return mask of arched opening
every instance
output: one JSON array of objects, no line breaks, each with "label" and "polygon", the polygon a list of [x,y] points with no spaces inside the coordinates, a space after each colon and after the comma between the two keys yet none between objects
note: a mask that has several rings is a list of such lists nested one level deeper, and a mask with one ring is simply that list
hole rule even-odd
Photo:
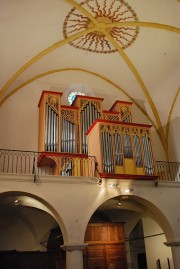
[{"label": "arched opening", "polygon": [[166,247],[164,244],[172,234],[170,226],[166,218],[155,205],[139,197],[131,195],[121,195],[109,199],[99,206],[91,217],[88,224],[85,235],[85,242],[89,244],[84,254],[84,269],[91,269],[104,268],[123,269],[131,268],[135,269],[158,268],[174,268],[171,249]]},{"label": "arched opening", "polygon": [[[0,268],[15,269],[13,268],[24,269],[40,268],[47,269],[62,269],[66,258],[65,256],[65,252],[60,249],[60,245],[63,245],[64,239],[61,230],[64,232],[64,226],[60,227],[59,220],[57,214],[53,208],[40,198],[24,192],[7,192],[0,195],[0,239]],[[61,234],[56,234],[57,227]]]}]

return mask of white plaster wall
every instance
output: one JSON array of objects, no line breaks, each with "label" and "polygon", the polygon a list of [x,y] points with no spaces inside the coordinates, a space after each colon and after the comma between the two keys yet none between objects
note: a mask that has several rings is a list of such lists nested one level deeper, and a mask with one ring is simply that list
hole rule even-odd
[{"label": "white plaster wall", "polygon": [[[169,141],[169,152],[170,160],[177,162],[180,162],[180,148],[179,143],[180,125],[180,117],[176,117],[175,119],[174,117],[170,123]],[[179,172],[180,174],[180,171]]]},{"label": "white plaster wall", "polygon": [[161,263],[161,268],[165,269],[169,269],[168,268],[167,258],[169,258],[171,266],[171,269],[173,269],[172,254],[171,248],[167,247],[163,243],[167,241],[165,235],[154,236],[152,237],[146,237],[149,236],[159,234],[163,233],[163,232],[159,225],[149,217],[144,217],[146,218],[142,218],[144,234],[145,238],[145,246],[146,250],[147,262],[148,269],[152,269],[157,268],[156,262],[159,258]]},{"label": "white plaster wall", "polygon": [[41,92],[41,90],[36,89],[36,85],[34,85],[35,89],[31,89],[28,87],[18,92],[11,97],[4,103],[0,109],[0,148],[8,149],[25,150],[37,150],[38,144],[38,103]]}]

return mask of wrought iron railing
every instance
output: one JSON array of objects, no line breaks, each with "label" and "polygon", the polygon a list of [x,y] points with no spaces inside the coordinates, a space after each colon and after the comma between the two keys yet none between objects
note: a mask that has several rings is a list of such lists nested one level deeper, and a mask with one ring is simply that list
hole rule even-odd
[{"label": "wrought iron railing", "polygon": [[[29,151],[14,150],[0,149],[0,173],[10,173],[23,174],[46,175],[54,175],[54,168],[50,166],[39,166],[38,163],[39,157],[41,154],[41,152]],[[180,181],[180,162],[175,162],[155,161],[157,174],[159,176],[159,180],[172,181]],[[78,174],[80,176],[87,176],[91,177],[95,176],[95,170],[96,164],[94,156],[88,156],[85,160],[79,157],[74,157],[74,161],[72,156],[68,157],[62,155],[62,161],[67,165],[69,165],[75,162],[81,165]],[[66,166],[64,170],[63,168],[61,175],[64,176],[71,176],[74,174],[70,172],[74,170]],[[84,168],[87,170],[84,172]]]},{"label": "wrought iron railing", "polygon": [[[0,172],[3,173],[29,174],[40,175],[54,175],[54,168],[53,166],[45,165],[39,165],[39,158],[41,154],[41,152],[30,151],[10,150],[4,149],[0,149]],[[73,175],[93,177],[95,174],[95,157],[93,156],[89,156],[86,158],[82,158],[75,156],[74,159],[71,155],[70,157],[66,156],[64,157],[63,155],[59,157],[62,162],[67,164],[64,168],[60,173],[60,175],[65,176],[73,176]],[[66,166],[71,164],[75,165],[74,164],[75,162],[78,166],[79,164],[78,174],[74,174],[73,170]]]},{"label": "wrought iron railing", "polygon": [[156,170],[160,180],[173,181],[180,181],[180,163],[178,162],[172,162],[160,161],[156,161]]}]

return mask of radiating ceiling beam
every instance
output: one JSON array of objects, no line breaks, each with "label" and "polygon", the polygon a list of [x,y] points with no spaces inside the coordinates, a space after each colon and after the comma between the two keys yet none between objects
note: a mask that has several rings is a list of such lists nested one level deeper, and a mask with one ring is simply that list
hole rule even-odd
[{"label": "radiating ceiling beam", "polygon": [[136,21],[123,21],[125,22],[120,22],[108,23],[106,27],[108,28],[119,27],[123,27],[132,26],[136,27],[140,26],[144,27],[155,28],[159,29],[173,32],[178,33],[180,33],[180,28],[175,27],[168,25],[157,23],[148,22]]}]

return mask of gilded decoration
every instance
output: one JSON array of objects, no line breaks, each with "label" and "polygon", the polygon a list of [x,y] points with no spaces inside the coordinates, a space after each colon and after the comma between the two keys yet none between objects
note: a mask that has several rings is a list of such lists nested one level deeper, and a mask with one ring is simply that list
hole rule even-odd
[{"label": "gilded decoration", "polygon": [[118,121],[119,121],[119,116],[110,114],[105,114],[104,117],[105,120]]},{"label": "gilded decoration", "polygon": [[131,111],[129,107],[125,106],[122,106],[120,111],[121,115],[121,119],[122,121],[126,119],[127,117],[131,115]]},{"label": "gilded decoration", "polygon": [[52,109],[57,113],[59,112],[59,101],[57,97],[50,95],[48,95],[47,102]]},{"label": "gilded decoration", "polygon": [[[122,0],[84,0],[80,5],[92,15],[96,20],[99,25],[105,25],[106,30],[122,49],[128,48],[136,39],[139,31],[139,27],[137,26],[108,27],[108,23],[109,24],[117,22],[134,21],[139,21],[136,14],[129,4]],[[113,53],[117,51],[117,50],[109,41],[103,31],[94,31],[78,38],[68,44],[79,49],[85,50],[90,52],[103,53]],[[65,39],[72,35],[91,28],[94,27],[94,23],[87,17],[74,7],[70,11],[66,17],[63,27],[63,32]]]}]

